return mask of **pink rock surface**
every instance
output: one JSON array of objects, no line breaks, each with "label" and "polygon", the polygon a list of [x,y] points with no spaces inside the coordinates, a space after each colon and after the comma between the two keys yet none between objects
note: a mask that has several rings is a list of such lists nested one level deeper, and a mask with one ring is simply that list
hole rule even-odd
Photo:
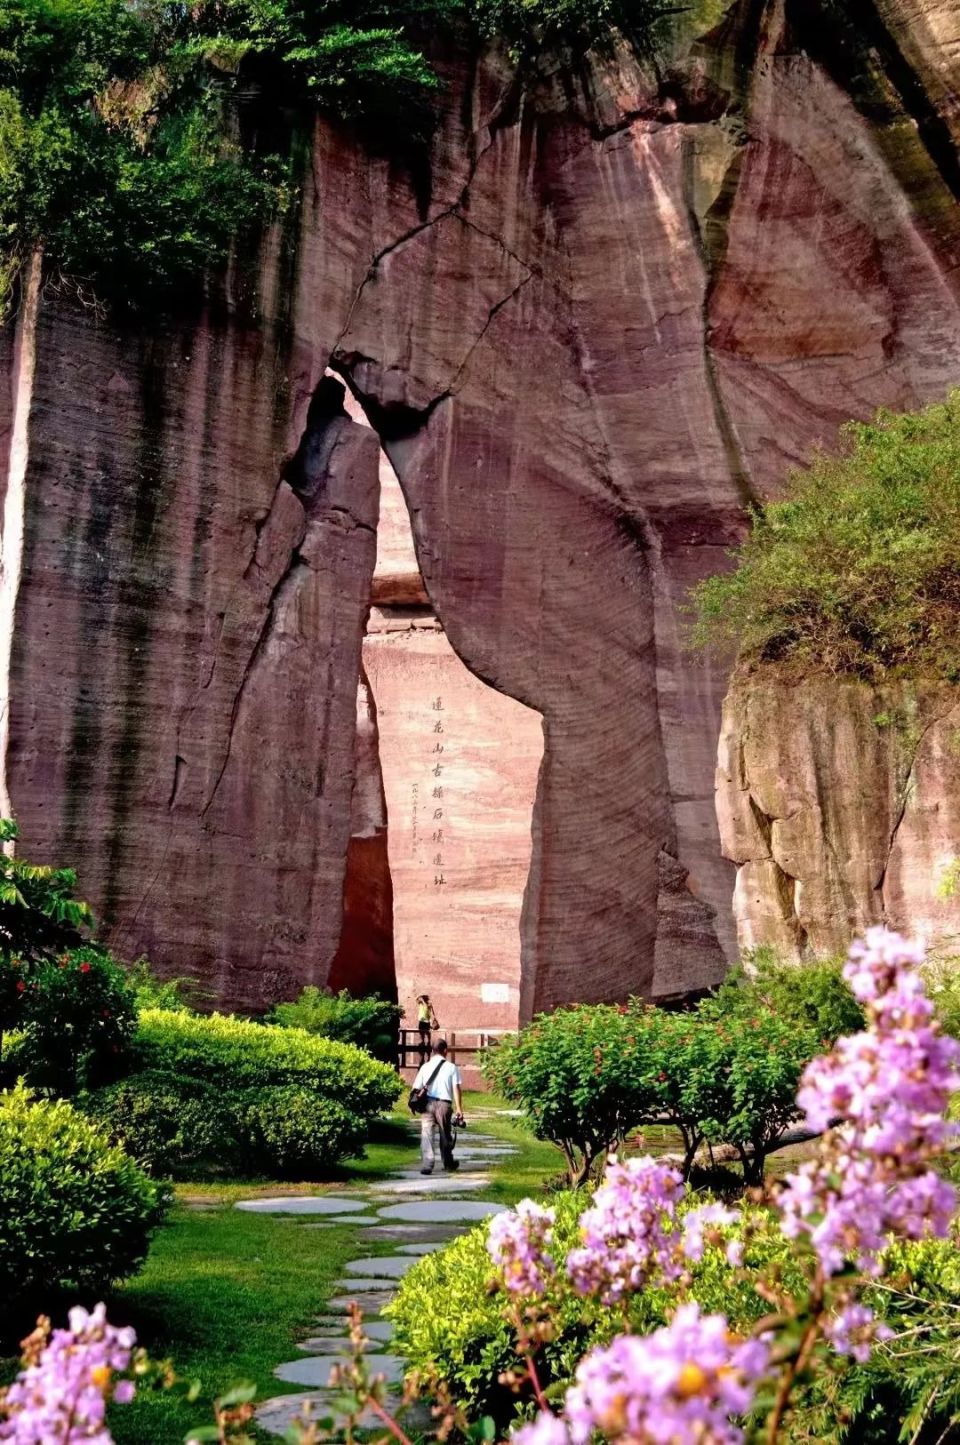
[{"label": "pink rock surface", "polygon": [[[195,318],[128,333],[55,297],[44,308],[32,433],[24,578],[16,622],[10,779],[28,854],[75,863],[112,943],[129,955],[147,950],[166,971],[199,973],[223,1003],[258,1006],[301,985],[389,970],[383,833],[357,826],[356,698],[366,609],[430,608],[467,673],[543,719],[545,753],[531,819],[531,866],[520,921],[520,1012],[575,999],[684,992],[717,978],[736,947],[730,904],[735,869],[721,854],[711,784],[726,671],[684,654],[682,606],[690,581],[723,564],[750,496],[769,493],[849,416],[931,400],[960,379],[954,22],[939,0],[886,0],[875,8],[886,34],[859,54],[819,6],[708,5],[678,12],[657,40],[657,74],[626,55],[548,77],[519,97],[503,56],[446,56],[448,91],[429,159],[429,183],[318,120],[297,220]],[[309,405],[330,363],[350,379],[382,434],[409,501],[422,583],[383,529],[375,562],[379,458],[374,437]],[[776,914],[777,893],[757,859],[757,893]],[[912,864],[890,871],[907,897]],[[526,770],[508,804],[519,818]]]},{"label": "pink rock surface", "polygon": [[736,678],[725,703],[717,770],[718,811],[725,854],[738,864],[734,905],[740,941],[744,947],[770,945],[786,958],[799,959],[841,952],[870,925],[882,922],[908,934],[925,936],[936,951],[955,954],[960,925],[960,891],[954,885],[960,834],[960,768],[956,765],[960,735],[960,694],[949,684],[892,683],[874,687],[861,683],[812,678],[802,686],[756,674]]}]

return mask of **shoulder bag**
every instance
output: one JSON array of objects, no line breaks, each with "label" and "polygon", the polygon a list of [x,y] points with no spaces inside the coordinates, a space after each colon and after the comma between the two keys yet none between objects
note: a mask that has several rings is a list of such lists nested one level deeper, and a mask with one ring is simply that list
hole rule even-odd
[{"label": "shoulder bag", "polygon": [[428,1103],[428,1090],[438,1075],[446,1060],[442,1057],[436,1067],[428,1077],[424,1086],[411,1089],[408,1099],[408,1106],[411,1112],[418,1114],[425,1114]]}]

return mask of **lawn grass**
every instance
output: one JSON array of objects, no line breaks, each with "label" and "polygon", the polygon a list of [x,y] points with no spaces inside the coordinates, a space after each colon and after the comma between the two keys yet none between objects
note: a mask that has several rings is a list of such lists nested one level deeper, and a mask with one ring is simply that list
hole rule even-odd
[{"label": "lawn grass", "polygon": [[[198,1381],[200,1393],[191,1404],[181,1392],[143,1391],[132,1405],[111,1409],[111,1426],[118,1445],[180,1445],[190,1428],[210,1423],[213,1399],[237,1382],[250,1381],[262,1399],[288,1389],[272,1377],[275,1366],[298,1355],[297,1345],[331,1296],[345,1264],[359,1252],[391,1253],[391,1243],[362,1242],[362,1230],[348,1225],[313,1228],[298,1219],[248,1213],[233,1208],[239,1198],[290,1193],[348,1192],[416,1162],[417,1139],[402,1105],[377,1126],[364,1158],[339,1165],[329,1181],[305,1183],[209,1178],[177,1184],[174,1208],[155,1238],[143,1270],[107,1299],[110,1319],[135,1325],[139,1339],[154,1359],[170,1358],[184,1382]],[[467,1094],[463,1103],[471,1128],[461,1138],[466,1145],[475,1132],[492,1135],[516,1145],[518,1153],[483,1167],[491,1176],[490,1198],[509,1204],[528,1194],[539,1194],[563,1163],[555,1147],[536,1141],[522,1121],[487,1111],[507,1107],[488,1094]],[[1,1375],[10,1379],[16,1362],[0,1361]]]}]

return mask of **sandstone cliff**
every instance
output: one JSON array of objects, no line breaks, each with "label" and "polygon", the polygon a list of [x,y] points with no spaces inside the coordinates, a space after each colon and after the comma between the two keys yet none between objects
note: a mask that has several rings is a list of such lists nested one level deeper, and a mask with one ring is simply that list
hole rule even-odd
[{"label": "sandstone cliff", "polygon": [[[374,578],[379,501],[377,437],[347,416],[327,367],[343,376],[379,433],[407,497],[422,586],[447,641],[474,677],[542,718],[544,744],[519,938],[508,939],[526,1012],[568,999],[682,991],[716,979],[733,949],[732,866],[722,857],[714,815],[713,771],[725,670],[682,655],[680,610],[689,583],[722,565],[750,498],[768,493],[848,416],[924,402],[960,379],[956,6],[932,0],[703,0],[659,29],[648,55],[558,66],[524,89],[496,52],[440,56],[448,86],[436,138],[414,165],[388,160],[325,122],[292,125],[303,198],[252,264],[241,258],[198,316],[123,329],[61,295],[44,299],[31,433],[24,562],[13,647],[10,790],[31,854],[74,862],[115,946],[206,977],[225,1003],[248,1005],[369,966],[343,918],[347,860],[364,852],[380,893],[376,907],[348,891],[348,924],[389,933],[383,834],[391,829],[389,788],[380,822],[355,801],[355,781],[376,765],[357,743],[357,687]],[[391,940],[380,936],[370,968],[389,971]],[[478,999],[462,1022],[483,1024]]]},{"label": "sandstone cliff", "polygon": [[748,676],[736,679],[725,702],[718,768],[718,809],[724,853],[738,864],[734,906],[740,940],[746,948],[769,943],[785,957],[800,958],[844,951],[851,937],[880,921],[909,933],[923,933],[938,952],[956,954],[960,940],[960,897],[956,885],[960,837],[960,695],[953,684],[890,683],[879,686],[817,678],[806,685]]}]

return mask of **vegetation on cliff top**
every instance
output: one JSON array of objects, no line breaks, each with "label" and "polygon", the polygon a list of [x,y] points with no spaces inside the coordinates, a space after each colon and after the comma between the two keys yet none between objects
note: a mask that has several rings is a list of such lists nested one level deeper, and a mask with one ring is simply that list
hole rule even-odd
[{"label": "vegetation on cliff top", "polygon": [[[393,143],[427,135],[439,80],[423,48],[440,24],[461,24],[479,36],[502,37],[521,66],[544,48],[564,43],[585,48],[618,30],[635,38],[663,8],[664,0],[325,0],[200,0],[189,6],[169,0],[0,0],[0,314],[7,308],[20,266],[43,251],[45,276],[71,279],[82,297],[134,302],[177,292],[223,262],[234,240],[284,200],[283,168],[276,155],[278,116],[300,97]],[[235,101],[256,92],[264,98],[258,118],[243,117]]]},{"label": "vegetation on cliff top", "polygon": [[695,589],[693,641],[701,646],[738,646],[745,665],[784,664],[803,670],[877,678],[888,669],[939,676],[955,682],[960,676],[960,391],[953,391],[944,402],[911,414],[881,413],[869,424],[851,423],[844,431],[844,444],[838,455],[819,454],[809,469],[792,476],[786,498],[756,510],[750,536],[734,554],[735,570],[706,580]]}]

